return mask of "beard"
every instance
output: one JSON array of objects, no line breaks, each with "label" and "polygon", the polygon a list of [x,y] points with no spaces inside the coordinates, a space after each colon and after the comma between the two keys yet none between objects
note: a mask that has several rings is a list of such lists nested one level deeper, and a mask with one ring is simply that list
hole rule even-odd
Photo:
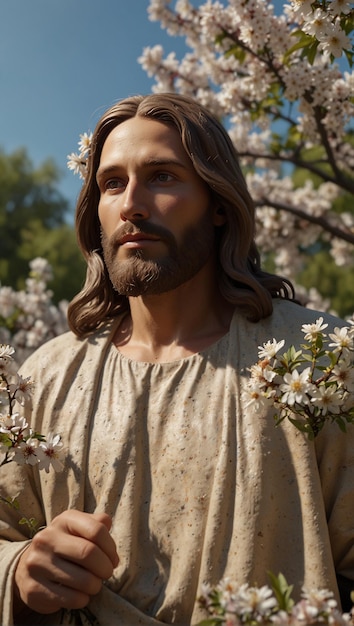
[{"label": "beard", "polygon": [[[214,252],[215,231],[210,214],[208,210],[197,224],[185,230],[179,244],[171,232],[160,226],[152,225],[147,222],[126,223],[109,238],[101,230],[101,239],[104,259],[111,282],[115,290],[121,295],[135,297],[143,295],[158,295],[177,288],[195,276],[203,267]],[[116,259],[119,246],[119,242],[125,234],[138,233],[157,236],[167,248],[167,253],[156,258],[147,258],[147,253],[141,249],[132,249],[128,258],[121,260]]]}]

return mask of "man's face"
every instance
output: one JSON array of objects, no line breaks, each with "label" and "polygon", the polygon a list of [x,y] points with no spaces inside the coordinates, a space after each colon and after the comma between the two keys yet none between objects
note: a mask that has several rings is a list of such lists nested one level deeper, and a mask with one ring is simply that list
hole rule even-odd
[{"label": "man's face", "polygon": [[119,293],[128,296],[160,294],[175,288],[194,277],[210,258],[214,244],[214,223],[208,187],[195,171],[191,161],[184,149],[177,130],[163,123],[150,119],[135,117],[119,125],[109,134],[103,147],[97,177],[100,193],[98,212],[101,225],[103,253],[112,284]]}]

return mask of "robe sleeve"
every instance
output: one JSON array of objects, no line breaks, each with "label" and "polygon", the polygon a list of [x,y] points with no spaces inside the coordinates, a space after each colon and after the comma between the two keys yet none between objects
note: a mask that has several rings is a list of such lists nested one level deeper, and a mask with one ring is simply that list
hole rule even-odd
[{"label": "robe sleeve", "polygon": [[[20,369],[20,374],[24,377],[30,376],[35,385],[32,401],[23,407],[16,405],[15,409],[25,416],[28,423],[33,430],[46,436],[51,432],[61,434],[67,450],[72,436],[72,423],[78,424],[78,430],[86,432],[85,421],[90,414],[90,408],[95,389],[95,379],[105,352],[105,347],[109,345],[112,329],[108,324],[107,329],[101,333],[102,337],[80,342],[70,333],[59,336],[43,345],[27,359]],[[8,626],[13,625],[12,606],[12,590],[14,574],[19,557],[31,538],[29,527],[20,523],[21,517],[34,518],[38,528],[46,525],[55,516],[67,508],[75,508],[82,509],[82,499],[81,474],[76,475],[76,468],[56,474],[53,469],[47,474],[30,465],[20,466],[14,461],[0,467],[0,624]],[[91,388],[78,401],[76,387],[71,383],[74,379],[78,388],[83,380]],[[71,400],[74,395],[85,415],[85,420]],[[18,501],[18,509],[6,503],[5,500],[14,498]],[[33,613],[36,621],[27,623],[42,623],[38,614]],[[80,438],[76,448],[85,448]],[[67,417],[72,405],[71,423]],[[50,622],[48,616],[44,616],[46,626]],[[71,389],[72,395],[66,400]],[[65,458],[65,465],[70,464]],[[78,413],[82,419],[77,419]]]},{"label": "robe sleeve", "polygon": [[[31,540],[31,531],[28,525],[22,523],[21,518],[34,519],[38,528],[46,524],[42,501],[41,485],[38,468],[28,465],[20,465],[13,461],[0,467],[0,609],[0,624],[10,626],[14,623],[13,618],[13,585],[14,575],[20,556]],[[38,411],[32,409],[32,402],[27,402],[23,408],[17,404],[15,410],[23,414],[33,430],[41,432],[41,426],[38,420]],[[35,353],[28,359],[19,371],[25,377],[31,375],[32,379],[40,379],[40,365]],[[10,501],[16,499],[16,506],[9,504],[5,500]]]},{"label": "robe sleeve", "polygon": [[14,573],[19,559],[23,551],[30,542],[30,531],[27,525],[20,523],[22,517],[34,518],[39,526],[45,524],[39,498],[35,491],[35,482],[30,474],[33,468],[20,466],[12,462],[0,468],[0,493],[2,498],[11,499],[16,498],[18,508],[1,500],[0,507],[0,623],[9,626],[13,625],[13,607],[12,602]]}]

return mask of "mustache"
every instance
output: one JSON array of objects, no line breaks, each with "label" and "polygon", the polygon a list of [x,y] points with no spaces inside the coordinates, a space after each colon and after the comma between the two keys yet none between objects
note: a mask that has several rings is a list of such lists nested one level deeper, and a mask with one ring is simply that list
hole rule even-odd
[{"label": "mustache", "polygon": [[[123,237],[131,235],[147,235],[154,236],[164,241],[168,244],[175,244],[175,239],[171,232],[167,229],[161,226],[147,222],[140,223],[137,222],[133,223],[125,223],[118,228],[109,238],[109,245],[113,248],[118,248]],[[101,227],[101,239],[107,239]]]}]

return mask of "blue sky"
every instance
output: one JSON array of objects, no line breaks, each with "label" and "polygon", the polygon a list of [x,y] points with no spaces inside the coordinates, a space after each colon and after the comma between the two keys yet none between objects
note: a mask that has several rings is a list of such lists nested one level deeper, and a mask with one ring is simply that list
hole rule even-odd
[{"label": "blue sky", "polygon": [[153,82],[140,67],[137,60],[145,46],[162,44],[166,52],[174,50],[181,55],[185,49],[183,39],[168,36],[158,23],[149,21],[147,13],[148,0],[3,0],[0,9],[0,145],[7,153],[25,145],[34,164],[38,165],[48,157],[52,157],[64,173],[59,189],[69,200],[73,209],[81,182],[66,167],[66,154],[76,150],[80,133],[93,129],[101,114],[116,100],[133,94],[150,92]]}]

